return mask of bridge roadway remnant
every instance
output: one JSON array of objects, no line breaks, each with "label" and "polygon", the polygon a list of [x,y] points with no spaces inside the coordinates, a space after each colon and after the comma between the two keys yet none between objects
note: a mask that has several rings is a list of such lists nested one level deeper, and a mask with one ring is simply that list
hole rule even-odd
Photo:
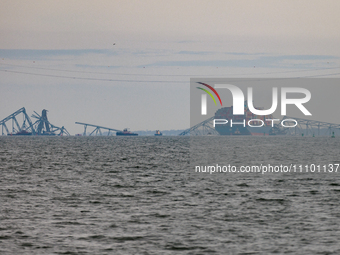
[{"label": "bridge roadway remnant", "polygon": [[118,132],[122,132],[121,130],[113,129],[114,128],[109,128],[101,126],[91,124],[78,122],[75,122],[75,124],[84,125],[84,129],[83,136],[86,136],[86,130],[88,126],[92,127],[96,127],[95,128],[89,135],[90,136],[95,133],[96,137],[99,133],[100,136],[104,135],[102,133],[102,130],[108,130],[108,136],[109,136],[111,131]]}]

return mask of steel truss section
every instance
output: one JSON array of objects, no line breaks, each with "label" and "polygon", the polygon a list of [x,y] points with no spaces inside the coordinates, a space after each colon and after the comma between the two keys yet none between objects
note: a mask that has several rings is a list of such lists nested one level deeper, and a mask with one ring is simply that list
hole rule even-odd
[{"label": "steel truss section", "polygon": [[95,127],[95,129],[88,135],[90,136],[94,134],[94,135],[99,136],[97,135],[101,136],[103,135],[102,130],[108,130],[108,134],[106,135],[110,136],[110,134],[112,131],[115,132],[123,132],[120,130],[114,129],[96,125],[85,123],[75,122],[75,124],[83,125],[84,127],[83,137],[84,136],[86,136],[86,131],[88,126],[91,127]]},{"label": "steel truss section", "polygon": [[[24,131],[31,132],[34,136],[35,132],[32,122],[26,112],[25,108],[23,106],[22,108],[0,121],[2,135],[10,135],[20,132]],[[22,124],[18,124],[22,121],[18,121],[16,117],[21,114],[22,114],[23,119]],[[11,126],[10,130],[7,125],[11,125]],[[4,131],[6,131],[6,134],[5,133]]]},{"label": "steel truss section", "polygon": [[[33,123],[27,114],[24,107],[15,112],[4,119],[0,121],[2,135],[19,135],[17,134],[24,135],[56,135],[56,132],[59,132],[58,136],[70,135],[63,125],[61,128],[51,124],[47,118],[47,110],[43,110],[41,116],[37,113],[33,114],[32,117],[38,119]],[[23,118],[22,125],[20,120],[18,121],[17,116],[22,114]],[[7,128],[9,127],[11,121],[11,129]]]},{"label": "steel truss section", "polygon": [[289,121],[288,119],[296,120],[297,124],[294,128],[288,128],[287,130],[287,134],[289,135],[310,136],[323,136],[340,135],[340,125],[338,124],[324,122],[318,121],[299,118],[284,116],[281,121],[285,120],[285,125],[289,126],[290,124],[291,126],[295,125],[295,121]]},{"label": "steel truss section", "polygon": [[[331,136],[340,135],[340,125],[338,124],[323,122],[292,117],[284,116],[280,121],[281,124],[283,120],[285,126],[294,126],[295,124],[294,119],[297,123],[296,127],[285,127],[278,124],[274,125],[270,133],[272,135],[282,135],[317,136]],[[179,136],[190,135],[202,136],[203,135],[220,135],[213,126],[213,119],[215,118],[214,116],[190,128],[183,131]]]},{"label": "steel truss section", "polygon": [[34,111],[34,114],[31,116],[36,119],[37,119],[35,123],[33,125],[35,128],[37,136],[38,135],[55,135],[57,131],[58,132],[59,132],[58,136],[69,135],[67,136],[71,135],[69,133],[64,126],[60,127],[58,127],[52,124],[48,121],[47,114],[47,110],[44,109],[42,112],[42,115],[39,115],[38,113]]},{"label": "steel truss section", "polygon": [[215,129],[213,126],[213,119],[215,118],[214,116],[210,118],[190,128],[185,130],[181,133],[180,132],[179,136],[190,135],[200,136],[205,135],[220,135]]}]

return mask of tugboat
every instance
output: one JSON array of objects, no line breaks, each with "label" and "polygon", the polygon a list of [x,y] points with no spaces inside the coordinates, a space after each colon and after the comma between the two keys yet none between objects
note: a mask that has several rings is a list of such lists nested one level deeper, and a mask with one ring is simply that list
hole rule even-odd
[{"label": "tugboat", "polygon": [[157,132],[153,135],[158,136],[162,136],[162,133],[158,130],[155,131]]},{"label": "tugboat", "polygon": [[131,132],[126,128],[122,131],[120,131],[116,132],[116,136],[138,136],[138,135],[137,133],[133,133]]}]

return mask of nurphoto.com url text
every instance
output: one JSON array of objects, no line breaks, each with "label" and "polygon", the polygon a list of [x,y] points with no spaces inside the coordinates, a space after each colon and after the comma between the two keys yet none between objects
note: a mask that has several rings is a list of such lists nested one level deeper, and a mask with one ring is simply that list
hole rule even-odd
[{"label": "nurphoto.com url text", "polygon": [[210,174],[221,173],[260,173],[264,174],[269,173],[337,173],[339,168],[339,163],[335,164],[335,163],[329,164],[292,164],[284,165],[282,164],[278,165],[271,164],[249,165],[244,165],[238,166],[227,164],[229,165],[221,165],[217,164],[215,165],[195,166],[195,173],[206,173]]}]

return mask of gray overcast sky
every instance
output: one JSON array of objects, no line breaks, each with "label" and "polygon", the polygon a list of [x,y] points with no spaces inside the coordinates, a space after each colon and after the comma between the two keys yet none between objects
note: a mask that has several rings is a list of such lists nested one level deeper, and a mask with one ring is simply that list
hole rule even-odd
[{"label": "gray overcast sky", "polygon": [[87,1],[83,0],[53,1],[12,1],[0,0],[0,120],[24,106],[30,114],[34,111],[49,110],[49,119],[55,126],[65,126],[72,134],[82,132],[82,127],[75,125],[75,121],[92,123],[119,129],[129,126],[132,130],[181,129],[189,127],[189,77],[340,77],[340,15],[340,1],[330,1],[221,1]]}]

